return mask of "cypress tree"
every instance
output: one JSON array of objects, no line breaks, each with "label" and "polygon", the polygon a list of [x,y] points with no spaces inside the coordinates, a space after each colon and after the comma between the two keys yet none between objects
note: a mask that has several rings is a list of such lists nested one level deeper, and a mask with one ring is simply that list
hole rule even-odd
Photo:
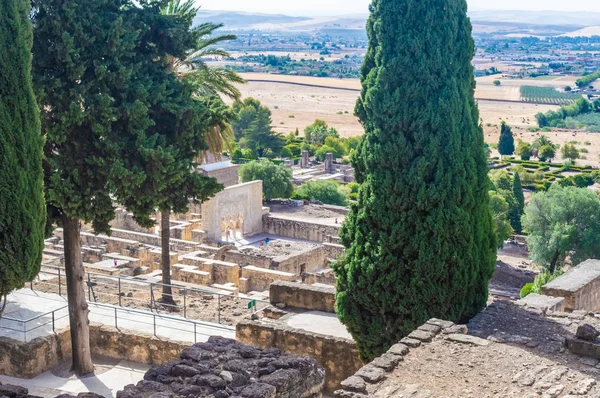
[{"label": "cypress tree", "polygon": [[520,234],[522,231],[522,226],[521,219],[524,212],[525,204],[525,200],[523,190],[521,183],[519,174],[515,173],[513,180],[512,189],[513,194],[516,200],[516,204],[511,209],[509,217],[511,225],[515,231],[515,232]]},{"label": "cypress tree", "polygon": [[337,280],[336,308],[338,315],[353,336],[364,359],[374,358],[433,316],[458,322],[469,319],[486,305],[489,281],[494,271],[496,244],[488,203],[489,183],[482,128],[478,125],[479,113],[473,97],[475,84],[471,61],[474,49],[466,0],[373,0],[367,26],[369,46],[361,73],[362,91],[356,107],[356,113],[364,125],[366,134],[352,159],[356,178],[360,185],[357,204],[353,205],[341,232],[341,240],[348,250],[345,258],[335,265]]},{"label": "cypress tree", "polygon": [[511,127],[504,122],[502,122],[501,126],[501,130],[498,148],[500,154],[504,156],[505,155],[510,155],[514,154],[515,147],[514,144],[514,139]]},{"label": "cypress tree", "polygon": [[43,140],[41,136],[39,114],[32,87],[31,70],[32,27],[29,18],[29,2],[25,0],[3,0],[0,4],[0,317],[6,305],[6,295],[15,289],[21,288],[26,281],[31,281],[39,271],[41,263],[45,224],[45,204],[43,192],[43,177],[42,162]]}]

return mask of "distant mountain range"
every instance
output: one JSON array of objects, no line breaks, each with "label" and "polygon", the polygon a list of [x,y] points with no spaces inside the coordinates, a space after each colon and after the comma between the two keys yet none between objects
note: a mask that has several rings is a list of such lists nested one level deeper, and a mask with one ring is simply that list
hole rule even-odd
[{"label": "distant mountain range", "polygon": [[[289,32],[312,32],[325,29],[346,30],[364,30],[367,17],[366,15],[347,15],[328,17],[301,17],[276,14],[266,14],[209,10],[200,10],[194,22],[198,24],[205,22],[218,22],[224,24],[226,30],[241,31],[266,31]],[[529,28],[533,35],[538,33],[541,26],[552,27],[546,31],[550,34],[563,34],[572,31],[577,31],[586,27],[600,25],[600,13],[588,12],[526,11],[471,11],[469,14],[475,26],[505,26],[506,28],[493,28],[493,32],[509,33],[513,30],[520,32],[527,31],[528,25],[536,25]],[[556,30],[556,26],[563,27]],[[583,32],[597,31],[589,30]]]}]

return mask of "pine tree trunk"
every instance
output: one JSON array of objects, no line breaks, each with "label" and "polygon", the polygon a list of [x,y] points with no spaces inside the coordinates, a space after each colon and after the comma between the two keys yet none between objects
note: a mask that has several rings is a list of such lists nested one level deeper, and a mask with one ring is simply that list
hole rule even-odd
[{"label": "pine tree trunk", "polygon": [[162,280],[163,285],[161,303],[175,306],[175,302],[172,295],[171,280],[170,248],[170,211],[161,211],[161,258]]},{"label": "pine tree trunk", "polygon": [[85,294],[85,274],[82,261],[81,250],[79,220],[69,218],[63,215],[64,246],[68,304],[72,349],[72,369],[76,375],[81,376],[93,373],[94,369],[91,357],[89,334],[88,306]]}]

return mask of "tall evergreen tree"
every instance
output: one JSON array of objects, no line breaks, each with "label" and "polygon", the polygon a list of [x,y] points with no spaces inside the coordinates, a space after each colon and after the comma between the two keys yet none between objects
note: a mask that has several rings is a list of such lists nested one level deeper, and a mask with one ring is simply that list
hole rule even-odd
[{"label": "tall evergreen tree", "polygon": [[501,125],[501,130],[498,148],[499,153],[503,156],[510,155],[514,154],[515,148],[514,143],[514,139],[511,127],[509,126],[503,121]]},{"label": "tall evergreen tree", "polygon": [[494,270],[496,243],[488,202],[489,181],[478,110],[473,97],[475,85],[471,63],[474,48],[465,0],[373,0],[367,27],[369,45],[362,71],[362,92],[355,110],[365,128],[366,134],[352,159],[357,181],[361,184],[357,204],[353,205],[341,232],[342,243],[348,248],[346,258],[335,265],[337,280],[336,308],[338,315],[355,339],[364,359],[370,359],[380,354],[431,317],[464,321],[479,312],[486,304],[489,280]]},{"label": "tall evergreen tree", "polygon": [[516,172],[513,178],[512,189],[513,194],[516,200],[516,204],[511,208],[509,217],[511,225],[515,232],[519,234],[522,232],[522,226],[521,219],[524,212],[525,204],[525,200],[523,190],[521,183],[519,174]]},{"label": "tall evergreen tree", "polygon": [[26,281],[31,281],[39,271],[42,255],[45,224],[45,203],[43,193],[43,173],[42,164],[43,140],[41,136],[39,114],[32,87],[31,68],[32,27],[29,19],[30,3],[26,0],[3,0],[0,4],[0,317],[5,309],[7,296],[12,290],[22,287]]},{"label": "tall evergreen tree", "polygon": [[[42,131],[46,138],[44,167],[46,195],[50,225],[56,223],[63,228],[65,263],[74,372],[79,376],[93,372],[89,339],[88,310],[85,293],[84,271],[81,258],[80,221],[91,223],[96,233],[110,233],[109,223],[114,216],[114,200],[126,204],[143,226],[152,226],[150,215],[157,206],[157,194],[143,187],[149,170],[161,167],[171,172],[172,168],[190,166],[173,162],[178,154],[161,148],[156,129],[168,124],[179,126],[196,123],[201,117],[194,107],[177,95],[182,91],[177,78],[164,67],[169,54],[186,51],[188,43],[172,40],[184,31],[180,22],[160,14],[160,2],[121,0],[33,0],[34,46],[33,75],[42,117]],[[146,184],[157,187],[165,181],[156,179]],[[190,146],[197,144],[186,135]]]}]

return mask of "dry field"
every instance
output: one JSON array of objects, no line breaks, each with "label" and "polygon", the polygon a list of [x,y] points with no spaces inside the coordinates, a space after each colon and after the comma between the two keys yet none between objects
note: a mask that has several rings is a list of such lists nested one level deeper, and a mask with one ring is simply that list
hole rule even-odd
[{"label": "dry field", "polygon": [[[361,135],[364,129],[353,115],[354,106],[360,90],[360,82],[356,79],[317,78],[313,77],[260,74],[242,74],[249,82],[241,87],[244,97],[250,96],[258,99],[273,111],[273,125],[278,132],[288,134],[298,128],[300,132],[317,118],[325,120],[332,126],[338,129],[343,137]],[[493,77],[477,78],[476,98],[479,98],[480,113],[486,130],[492,129],[503,120],[512,125],[525,128],[536,126],[534,115],[539,112],[545,112],[556,107],[548,105],[540,105],[515,102],[504,102],[492,100],[518,101],[520,97],[520,85],[562,86],[572,84],[573,78],[552,80],[525,80],[501,79],[502,86],[493,86]],[[326,86],[331,88],[312,87],[304,85]],[[339,90],[334,88],[352,89],[357,91]],[[265,80],[270,82],[260,82],[256,80]],[[283,82],[303,84],[286,84]]]},{"label": "dry field", "polygon": [[[259,74],[244,74],[243,77],[252,81],[240,87],[244,97],[255,97],[272,110],[274,129],[286,135],[298,129],[302,135],[304,128],[316,119],[322,119],[340,132],[341,136],[346,137],[361,135],[364,131],[357,118],[353,116],[354,105],[359,94],[360,86],[359,80]],[[558,108],[557,106],[532,104],[519,102],[521,85],[528,85],[555,87],[563,87],[567,85],[574,85],[575,77],[560,77],[552,80],[528,79],[513,79],[501,78],[501,85],[496,87],[493,83],[498,77],[488,76],[477,79],[477,87],[475,95],[478,101],[486,142],[497,143],[499,136],[499,126],[503,120],[513,127],[517,138],[532,143],[540,134],[528,132],[527,128],[537,126],[534,114]],[[589,133],[580,131],[557,131],[545,134],[556,143],[562,145],[571,141],[581,142],[576,147],[588,149],[587,159],[578,160],[579,164],[599,166],[600,134]],[[313,87],[304,85],[324,86],[332,88]],[[255,80],[266,80],[270,82],[259,82]],[[587,140],[592,145],[584,145]]]}]

